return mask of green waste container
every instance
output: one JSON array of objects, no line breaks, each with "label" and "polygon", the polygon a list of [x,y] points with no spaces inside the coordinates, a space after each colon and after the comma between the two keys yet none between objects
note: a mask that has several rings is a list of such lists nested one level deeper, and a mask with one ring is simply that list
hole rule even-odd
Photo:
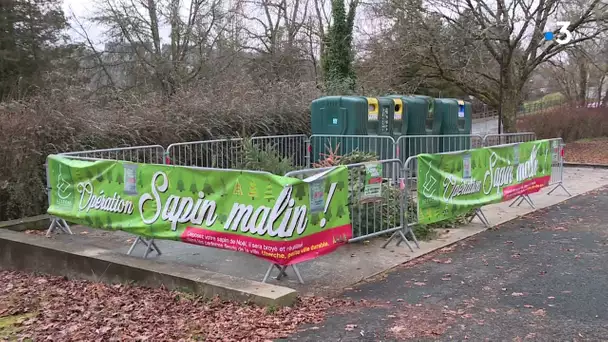
[{"label": "green waste container", "polygon": [[[436,102],[434,98],[428,96],[416,95],[409,96],[395,95],[390,95],[391,98],[401,100],[403,107],[403,122],[400,137],[394,136],[397,140],[397,153],[399,158],[404,162],[410,157],[422,153],[435,153],[439,151],[441,142],[440,132],[441,128],[441,117],[436,114]],[[436,135],[436,137],[425,137],[430,135]]]},{"label": "green waste container", "polygon": [[[315,163],[325,158],[331,153],[341,156],[348,154],[355,150],[377,154],[379,159],[392,159],[394,147],[391,139],[393,132],[393,122],[394,108],[392,100],[358,96],[328,96],[314,100],[311,105],[311,127],[313,136],[311,142],[311,162]],[[328,135],[337,135],[332,138]]]},{"label": "green waste container", "polygon": [[[449,152],[454,151],[467,150],[471,148],[471,140],[470,136],[472,127],[471,114],[471,104],[462,100],[450,98],[437,99],[437,111],[441,113],[443,120],[441,127],[442,141],[440,152]],[[447,137],[444,135],[467,135],[462,137],[451,136]]]},{"label": "green waste container", "polygon": [[392,99],[383,97],[367,97],[368,105],[368,138],[363,139],[359,144],[359,150],[376,154],[380,160],[390,159],[394,158],[394,147],[393,140],[388,138],[393,138],[394,122],[394,103]]},{"label": "green waste container", "polygon": [[391,95],[391,96],[382,97],[382,99],[389,99],[392,101],[393,109],[393,122],[392,137],[396,140],[403,135],[407,134],[408,120],[407,111],[407,107],[400,96]]}]

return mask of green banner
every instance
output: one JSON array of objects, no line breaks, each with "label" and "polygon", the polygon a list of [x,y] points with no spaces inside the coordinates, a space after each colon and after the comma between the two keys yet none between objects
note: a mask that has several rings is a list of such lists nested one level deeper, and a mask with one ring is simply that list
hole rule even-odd
[{"label": "green banner", "polygon": [[418,180],[417,187],[418,223],[427,224],[441,221],[461,215],[488,204],[510,200],[518,196],[536,192],[549,185],[552,163],[552,141],[555,145],[558,140],[541,140],[529,142],[477,149],[445,154],[422,154],[417,156],[418,164],[417,170]]},{"label": "green banner", "polygon": [[282,265],[297,263],[332,251],[352,237],[348,206],[348,170],[344,165],[303,180],[251,171],[197,169],[177,166],[142,164],[106,160],[94,161],[78,160],[52,155],[47,160],[50,203],[48,213],[74,223],[100,229],[119,230],[142,236],[160,239],[179,240],[189,243],[250,253]]}]

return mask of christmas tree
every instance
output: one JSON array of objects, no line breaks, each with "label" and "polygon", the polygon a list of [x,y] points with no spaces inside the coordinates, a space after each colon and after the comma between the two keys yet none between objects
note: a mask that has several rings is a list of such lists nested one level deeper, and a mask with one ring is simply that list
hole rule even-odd
[{"label": "christmas tree", "polygon": [[252,198],[254,200],[257,195],[257,190],[255,182],[250,182],[249,185],[249,191],[248,196]]},{"label": "christmas tree", "polygon": [[329,222],[333,216],[332,212],[332,208],[330,207],[327,212],[326,212],[324,216],[325,216],[327,222]]},{"label": "christmas tree", "polygon": [[266,201],[269,202],[270,202],[275,199],[275,197],[273,193],[273,189],[272,184],[269,183],[266,188],[265,192],[264,193],[264,199],[268,200]]},{"label": "christmas tree", "polygon": [[138,171],[137,180],[137,184],[140,189],[143,188],[144,184],[143,183],[142,171],[140,170]]},{"label": "christmas tree", "polygon": [[344,188],[344,183],[343,181],[339,181],[336,186],[336,188],[338,191],[342,191]]},{"label": "christmas tree", "polygon": [[198,191],[196,184],[196,182],[195,178],[193,178],[190,188],[190,190],[192,194],[196,194]]},{"label": "christmas tree", "polygon": [[221,178],[220,181],[221,182],[223,191],[222,190],[221,197],[224,197],[227,191],[226,192],[227,187],[223,178]]},{"label": "christmas tree", "polygon": [[99,172],[96,177],[97,182],[101,182],[100,183],[104,181],[103,172],[105,171],[103,170]]},{"label": "christmas tree", "polygon": [[93,174],[92,173],[90,168],[86,168],[85,170],[87,179],[89,180],[93,180],[94,178]]},{"label": "christmas tree", "polygon": [[301,185],[296,187],[295,196],[297,198],[300,200],[302,200],[304,198],[305,194],[305,190],[304,186]]},{"label": "christmas tree", "polygon": [[311,224],[316,225],[318,225],[320,221],[320,218],[318,213],[313,213],[315,214],[312,214],[311,220]]},{"label": "christmas tree", "polygon": [[343,205],[339,205],[337,212],[337,216],[340,218],[342,218],[343,217],[345,213],[344,211],[344,207]]},{"label": "christmas tree", "polygon": [[243,195],[242,188],[240,183],[237,178],[233,191],[233,194],[236,195],[241,196]]},{"label": "christmas tree", "polygon": [[179,180],[178,178],[176,189],[181,192],[183,192],[185,189],[183,180],[180,178]]},{"label": "christmas tree", "polygon": [[121,184],[125,183],[124,182],[124,176],[123,174],[119,169],[118,172],[117,172],[115,180],[116,180],[116,183]]},{"label": "christmas tree", "polygon": [[204,192],[206,196],[213,194],[214,191],[210,184],[206,182],[203,187],[203,192]]}]

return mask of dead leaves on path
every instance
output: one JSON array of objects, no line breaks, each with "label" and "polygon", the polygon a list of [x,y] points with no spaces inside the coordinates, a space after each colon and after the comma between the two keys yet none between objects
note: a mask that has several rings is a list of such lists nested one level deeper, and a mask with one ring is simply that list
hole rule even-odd
[{"label": "dead leaves on path", "polygon": [[202,299],[191,295],[163,290],[121,285],[108,285],[83,281],[73,281],[60,277],[35,276],[25,273],[0,271],[0,313],[0,317],[32,313],[36,315],[20,323],[18,338],[30,338],[34,340],[75,341],[97,341],[168,340],[177,341],[201,339],[207,341],[262,341],[283,338],[294,332],[300,324],[321,322],[328,308],[349,308],[356,305],[351,301],[311,297],[301,298],[294,308],[264,308],[246,304]]}]

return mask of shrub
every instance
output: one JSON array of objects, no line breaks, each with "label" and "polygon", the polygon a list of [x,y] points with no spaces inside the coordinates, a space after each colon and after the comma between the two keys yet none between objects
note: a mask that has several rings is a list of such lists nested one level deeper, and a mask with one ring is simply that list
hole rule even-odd
[{"label": "shrub", "polygon": [[179,90],[170,100],[161,99],[156,96],[108,95],[104,97],[92,97],[89,92],[76,88],[44,90],[37,96],[26,101],[0,102],[0,221],[45,213],[47,205],[44,164],[48,154],[70,151],[156,144],[167,146],[172,143],[234,137],[238,132],[250,136],[310,133],[310,102],[321,94],[313,83],[290,84],[281,82],[261,87],[250,80],[239,78],[238,82],[230,79],[197,84],[188,89]]},{"label": "shrub", "polygon": [[558,109],[552,110],[547,113],[524,117],[518,121],[518,129],[521,131],[530,131],[535,132],[538,138],[543,139],[561,137],[566,142],[572,142],[580,139],[602,137],[608,136],[608,108],[586,108],[564,107]]}]

